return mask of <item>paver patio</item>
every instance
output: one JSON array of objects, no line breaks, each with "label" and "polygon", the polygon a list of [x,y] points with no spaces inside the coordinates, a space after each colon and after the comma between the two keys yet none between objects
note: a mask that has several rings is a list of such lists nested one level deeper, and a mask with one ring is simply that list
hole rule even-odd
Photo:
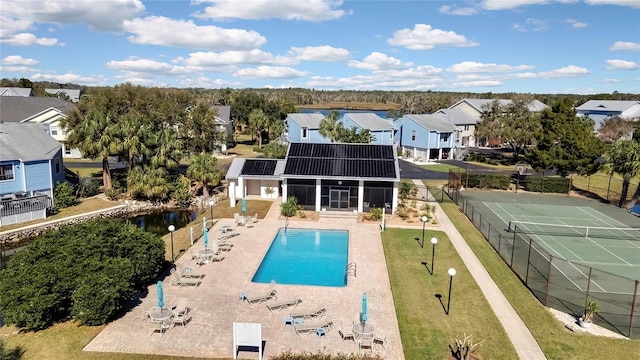
[{"label": "paver patio", "polygon": [[[265,292],[271,285],[250,282],[277,231],[286,223],[277,219],[278,203],[274,203],[268,215],[252,228],[238,227],[239,236],[232,238],[233,250],[224,253],[224,261],[201,266],[197,271],[206,275],[198,288],[172,287],[168,277],[163,280],[165,303],[171,307],[183,298],[191,309],[191,320],[186,327],[175,326],[160,338],[148,336],[149,320],[142,321],[142,307],[137,306],[110,324],[83,349],[89,351],[173,355],[218,358],[233,358],[232,324],[236,321],[262,323],[265,358],[290,350],[294,352],[357,353],[358,347],[354,341],[342,341],[337,330],[341,324],[349,328],[359,317],[362,294],[367,292],[369,304],[369,322],[376,327],[376,335],[387,336],[386,350],[376,344],[374,352],[388,359],[404,359],[394,305],[378,225],[358,223],[353,219],[322,218],[318,221],[289,221],[289,228],[341,229],[350,231],[348,261],[357,263],[357,277],[349,277],[347,287],[324,287],[276,284],[279,300],[300,297],[302,301],[295,311],[325,306],[328,314],[324,319],[333,320],[335,328],[321,339],[314,334],[299,337],[291,326],[283,324],[289,310],[270,312],[264,303],[252,306],[238,300],[241,292],[252,294]],[[155,305],[157,297],[155,284],[141,300],[147,307]],[[214,235],[221,226],[234,224],[232,219],[221,219],[210,234]],[[258,353],[240,352],[239,358],[258,358]],[[193,262],[183,256],[176,262],[186,266],[194,266]],[[195,243],[196,250],[202,248],[202,243]]]}]

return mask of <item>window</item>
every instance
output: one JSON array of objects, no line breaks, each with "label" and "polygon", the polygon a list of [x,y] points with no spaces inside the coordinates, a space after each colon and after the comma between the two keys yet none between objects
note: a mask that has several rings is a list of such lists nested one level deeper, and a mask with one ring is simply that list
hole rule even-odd
[{"label": "window", "polygon": [[308,138],[308,128],[304,128],[303,126],[302,131],[302,138],[304,139]]},{"label": "window", "polygon": [[0,165],[0,181],[5,181],[14,180],[15,178],[13,166],[12,164],[9,164],[5,165]]},{"label": "window", "polygon": [[464,131],[469,131],[470,129],[470,125],[464,125]]},{"label": "window", "polygon": [[416,131],[414,130],[412,130],[411,137],[411,141],[416,141]]},{"label": "window", "polygon": [[50,129],[51,131],[51,135],[54,136],[58,134],[58,132],[57,127],[53,126],[52,125]]},{"label": "window", "polygon": [[451,133],[441,133],[440,136],[440,140],[441,142],[445,142],[449,140],[450,134]]},{"label": "window", "polygon": [[60,172],[60,159],[56,158],[55,160],[54,158],[55,172],[57,174],[61,173]]},{"label": "window", "polygon": [[66,146],[64,146],[65,150],[65,155],[71,155],[71,153],[72,153],[70,148]]}]

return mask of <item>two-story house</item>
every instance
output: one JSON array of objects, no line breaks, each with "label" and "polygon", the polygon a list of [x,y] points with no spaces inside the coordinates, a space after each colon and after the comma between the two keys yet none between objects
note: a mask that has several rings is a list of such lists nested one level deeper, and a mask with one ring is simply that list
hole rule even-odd
[{"label": "two-story house", "polygon": [[52,97],[26,97],[9,96],[5,97],[0,97],[0,121],[7,123],[12,122],[41,124],[48,134],[63,145],[63,156],[70,158],[78,158],[82,157],[79,150],[65,146],[67,135],[66,130],[60,127],[60,121],[76,106],[73,103]]},{"label": "two-story house", "polygon": [[456,148],[459,143],[459,136],[457,127],[449,122],[445,114],[411,114],[409,115],[404,115],[402,119],[402,127],[400,145],[401,145],[403,154],[410,153],[415,160],[422,161],[452,159]]},{"label": "two-story house", "polygon": [[386,120],[374,113],[345,113],[342,118],[339,119],[345,129],[356,128],[358,131],[369,130],[372,135],[375,139],[371,144],[386,145],[391,145],[395,143],[394,138],[394,134],[396,129],[391,120]]},{"label": "two-story house", "polygon": [[[231,117],[231,107],[228,105],[218,105],[210,107],[215,113],[214,121],[217,132],[224,133],[224,141],[220,146],[222,147],[223,143],[226,146],[233,138],[233,123]],[[224,152],[224,146],[223,149]]]},{"label": "two-story house", "polygon": [[9,224],[43,218],[46,216],[46,208],[51,207],[53,196],[53,192],[56,182],[65,182],[62,154],[62,145],[45,132],[41,124],[19,123],[0,123],[0,225]]},{"label": "two-story house", "polygon": [[32,90],[31,88],[9,87],[0,87],[0,97],[11,97],[15,96],[24,97],[28,97],[32,96]]},{"label": "two-story house", "polygon": [[478,118],[473,116],[461,109],[440,109],[434,113],[444,115],[448,122],[456,126],[458,130],[458,134],[460,137],[460,147],[476,147],[476,137],[475,132],[478,121]]},{"label": "two-story house", "polygon": [[582,116],[587,116],[595,121],[596,130],[600,128],[602,121],[608,118],[616,116],[628,120],[640,118],[640,101],[603,100],[590,100],[576,108],[577,115]]},{"label": "two-story house", "polygon": [[286,142],[325,143],[331,143],[330,139],[326,138],[321,135],[319,130],[321,121],[326,117],[319,113],[291,113],[293,114],[288,114],[285,120],[287,128]]},{"label": "two-story house", "polygon": [[58,96],[61,94],[67,95],[71,102],[75,103],[79,102],[80,98],[82,94],[82,90],[78,89],[45,89],[46,93]]}]

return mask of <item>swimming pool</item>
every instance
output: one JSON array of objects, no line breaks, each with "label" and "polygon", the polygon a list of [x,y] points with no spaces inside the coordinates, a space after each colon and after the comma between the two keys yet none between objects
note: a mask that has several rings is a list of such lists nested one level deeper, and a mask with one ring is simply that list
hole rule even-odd
[{"label": "swimming pool", "polygon": [[346,283],[345,271],[348,259],[349,232],[345,230],[325,230],[309,229],[281,228],[274,238],[257,271],[251,281],[261,283],[268,283],[273,280],[279,284],[345,287]]}]

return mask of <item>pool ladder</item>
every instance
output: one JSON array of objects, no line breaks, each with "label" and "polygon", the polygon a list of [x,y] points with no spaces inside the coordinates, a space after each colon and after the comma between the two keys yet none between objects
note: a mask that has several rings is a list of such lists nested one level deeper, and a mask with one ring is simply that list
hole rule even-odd
[{"label": "pool ladder", "polygon": [[356,276],[357,278],[356,269],[356,263],[354,262],[350,262],[346,267],[345,272],[347,277],[351,275],[352,276],[355,278]]}]

